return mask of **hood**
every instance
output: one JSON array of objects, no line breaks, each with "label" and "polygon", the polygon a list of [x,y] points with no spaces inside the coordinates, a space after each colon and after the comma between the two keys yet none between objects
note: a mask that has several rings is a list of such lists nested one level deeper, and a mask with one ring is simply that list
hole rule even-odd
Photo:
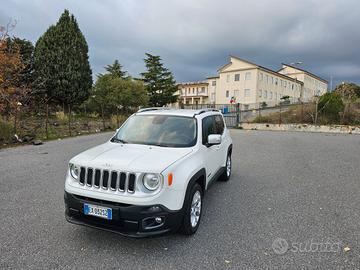
[{"label": "hood", "polygon": [[113,170],[137,172],[150,172],[159,173],[170,165],[186,155],[192,152],[192,148],[173,148],[132,144],[126,144],[107,142],[107,143],[100,145],[85,151],[74,157],[70,162],[83,166]]}]

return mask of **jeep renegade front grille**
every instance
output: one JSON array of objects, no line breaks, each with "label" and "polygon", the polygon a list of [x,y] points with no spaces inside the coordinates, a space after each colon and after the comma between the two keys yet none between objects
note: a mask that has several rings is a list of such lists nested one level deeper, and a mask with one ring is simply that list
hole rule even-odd
[{"label": "jeep renegade front grille", "polygon": [[89,187],[101,188],[105,190],[117,191],[124,192],[126,191],[130,193],[134,193],[135,191],[136,178],[136,174],[132,173],[113,171],[97,169],[81,167],[80,172],[79,180],[79,184]]}]

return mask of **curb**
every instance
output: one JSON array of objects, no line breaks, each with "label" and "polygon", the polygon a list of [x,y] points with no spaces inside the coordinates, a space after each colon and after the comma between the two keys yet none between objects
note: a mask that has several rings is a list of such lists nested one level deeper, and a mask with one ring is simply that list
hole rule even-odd
[{"label": "curb", "polygon": [[345,134],[351,134],[360,135],[360,126],[333,125],[322,125],[300,124],[278,124],[256,123],[243,123],[238,125],[239,128],[246,130],[258,130],[281,131],[288,131],[307,132],[322,133]]}]

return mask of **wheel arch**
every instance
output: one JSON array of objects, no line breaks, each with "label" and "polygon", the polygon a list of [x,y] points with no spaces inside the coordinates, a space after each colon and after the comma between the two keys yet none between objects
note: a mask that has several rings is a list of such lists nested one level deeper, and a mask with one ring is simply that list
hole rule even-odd
[{"label": "wheel arch", "polygon": [[188,198],[190,191],[190,190],[194,183],[198,183],[201,186],[203,194],[204,195],[206,187],[206,172],[205,168],[202,168],[196,172],[190,179],[187,185],[183,206],[184,207],[185,202]]},{"label": "wheel arch", "polygon": [[228,148],[228,152],[227,153],[231,155],[232,153],[233,144],[230,144]]}]

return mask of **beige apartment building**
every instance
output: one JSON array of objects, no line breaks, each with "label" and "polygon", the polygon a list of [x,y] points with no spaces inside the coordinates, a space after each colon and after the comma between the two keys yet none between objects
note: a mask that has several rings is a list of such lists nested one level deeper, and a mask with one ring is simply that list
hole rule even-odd
[{"label": "beige apartment building", "polygon": [[316,96],[320,96],[327,92],[328,85],[327,81],[309,72],[296,67],[291,66],[286,64],[282,64],[282,68],[278,71],[279,73],[295,79],[299,80],[303,82],[302,97],[303,101],[309,101],[312,97]]},{"label": "beige apartment building", "polygon": [[208,104],[209,103],[208,82],[206,81],[201,81],[199,82],[191,82],[183,83],[178,85],[179,92],[178,94],[180,98],[179,102],[186,105]]},{"label": "beige apartment building", "polygon": [[[207,104],[212,103],[221,104],[240,103],[249,108],[257,107],[261,104],[266,103],[267,107],[276,105],[281,101],[281,97],[289,96],[291,102],[308,101],[316,95],[323,95],[327,90],[327,81],[326,81],[311,73],[289,65],[284,64],[278,72],[250,62],[235,56],[230,56],[230,61],[218,70],[218,76],[210,77],[205,81],[196,83],[185,83],[179,84],[180,95],[181,99],[184,104]],[[202,89],[203,86],[204,92],[199,92],[195,89]]]}]

